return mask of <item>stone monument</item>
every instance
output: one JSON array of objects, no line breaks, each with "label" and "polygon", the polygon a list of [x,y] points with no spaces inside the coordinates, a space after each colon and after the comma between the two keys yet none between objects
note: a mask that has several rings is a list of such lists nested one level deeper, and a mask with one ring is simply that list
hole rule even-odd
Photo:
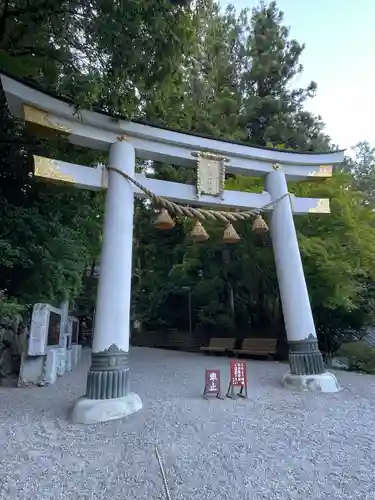
[{"label": "stone monument", "polygon": [[47,383],[52,383],[55,379],[54,369],[57,368],[57,356],[56,349],[59,345],[61,328],[61,310],[46,303],[38,303],[34,305],[30,324],[27,355],[22,355],[19,380],[19,385],[35,384],[44,382],[45,378]]}]

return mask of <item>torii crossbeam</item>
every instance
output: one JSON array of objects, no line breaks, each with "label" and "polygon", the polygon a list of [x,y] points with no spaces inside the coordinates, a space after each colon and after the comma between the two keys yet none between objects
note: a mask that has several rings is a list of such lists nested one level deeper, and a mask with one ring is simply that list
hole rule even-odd
[{"label": "torii crossbeam", "polygon": [[[292,214],[329,213],[329,200],[294,197],[292,205],[288,197],[287,180],[322,179],[332,176],[332,167],[344,160],[344,151],[316,154],[306,154],[270,149],[255,148],[244,144],[207,138],[138,122],[115,119],[103,113],[83,110],[77,115],[72,104],[2,73],[1,79],[9,107],[13,115],[35,124],[63,133],[72,144],[109,152],[108,170],[102,167],[93,168],[35,156],[35,175],[58,182],[74,184],[78,188],[95,190],[107,188],[102,249],[91,366],[88,374],[86,395],[76,402],[72,415],[75,423],[91,423],[119,418],[139,410],[142,406],[139,396],[130,392],[128,360],[130,319],[133,223],[133,197],[144,194],[131,184],[120,172],[134,179],[157,195],[184,203],[246,209],[259,208],[276,200],[281,200],[272,206],[271,234],[287,336],[290,348],[290,371],[283,376],[283,385],[301,389],[335,393],[339,388],[335,375],[325,371],[322,357],[319,348]],[[198,197],[194,186],[152,179],[135,173],[135,157],[190,167],[196,166],[196,156],[203,152],[225,158],[227,171],[244,175],[265,176],[265,192],[257,194],[234,191],[223,191],[220,196],[202,195]]]}]

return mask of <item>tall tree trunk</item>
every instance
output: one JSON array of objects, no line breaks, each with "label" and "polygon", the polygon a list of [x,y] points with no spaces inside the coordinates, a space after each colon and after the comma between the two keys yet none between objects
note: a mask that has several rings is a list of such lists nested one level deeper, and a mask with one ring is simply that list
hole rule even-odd
[{"label": "tall tree trunk", "polygon": [[235,312],[234,295],[234,291],[233,287],[228,278],[228,274],[227,271],[229,267],[231,262],[230,257],[230,252],[228,248],[224,248],[222,252],[222,258],[224,266],[223,267],[225,280],[226,282],[226,286],[228,293],[228,303],[233,319],[234,324],[235,322]]},{"label": "tall tree trunk", "polygon": [[8,9],[9,0],[0,0],[0,45],[4,38],[6,31],[6,21]]}]

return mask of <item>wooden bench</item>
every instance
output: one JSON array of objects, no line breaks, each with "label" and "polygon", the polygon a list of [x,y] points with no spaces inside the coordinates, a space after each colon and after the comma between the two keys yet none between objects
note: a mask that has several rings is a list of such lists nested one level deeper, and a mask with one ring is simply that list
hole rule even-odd
[{"label": "wooden bench", "polygon": [[206,352],[229,352],[233,353],[236,339],[234,338],[211,338],[208,346],[202,347],[200,349],[201,351]]},{"label": "wooden bench", "polygon": [[234,349],[235,355],[244,354],[262,356],[266,356],[275,355],[277,351],[277,339],[273,339],[255,338],[248,338],[243,340],[242,344],[241,349]]}]

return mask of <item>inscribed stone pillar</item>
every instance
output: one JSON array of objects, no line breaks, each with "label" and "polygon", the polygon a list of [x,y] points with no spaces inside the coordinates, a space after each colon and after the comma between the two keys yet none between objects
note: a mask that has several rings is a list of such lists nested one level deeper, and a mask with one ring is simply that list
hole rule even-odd
[{"label": "inscribed stone pillar", "polygon": [[68,299],[65,301],[60,303],[61,321],[60,326],[59,347],[62,348],[66,348],[67,343],[68,325],[69,303]]}]

